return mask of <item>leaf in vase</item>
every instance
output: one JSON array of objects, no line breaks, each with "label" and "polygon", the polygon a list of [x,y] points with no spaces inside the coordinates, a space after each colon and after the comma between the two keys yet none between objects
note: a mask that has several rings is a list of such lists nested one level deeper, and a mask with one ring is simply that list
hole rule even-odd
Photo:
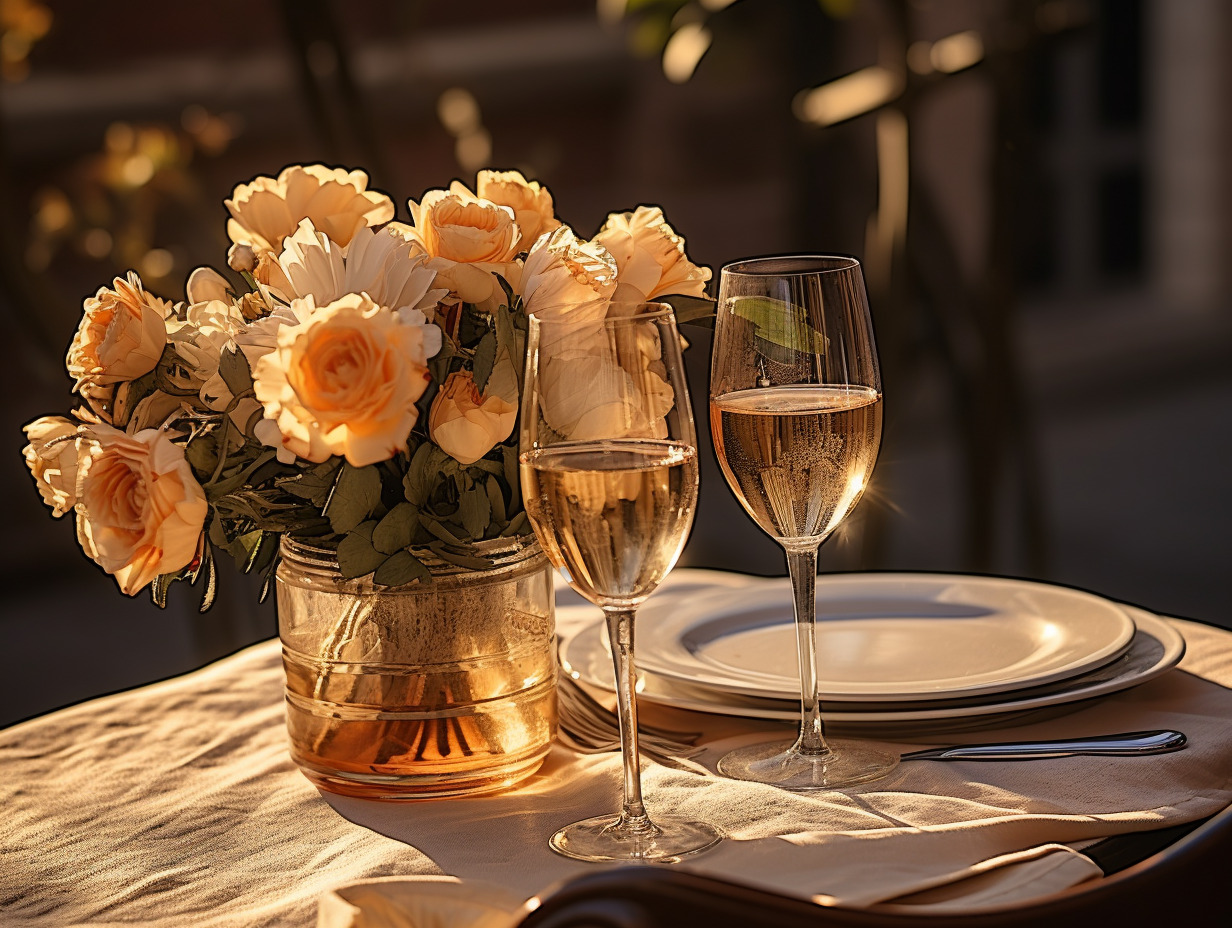
[{"label": "leaf in vase", "polygon": [[384,586],[399,586],[414,582],[430,582],[431,574],[423,563],[408,551],[401,550],[388,557],[375,571],[372,582]]},{"label": "leaf in vase", "polygon": [[376,550],[391,555],[410,546],[419,523],[418,510],[408,502],[401,502],[392,508],[379,522],[373,530],[371,541]]},{"label": "leaf in vase", "polygon": [[340,471],[332,493],[325,507],[325,512],[335,533],[341,534],[351,531],[373,512],[380,503],[381,485],[380,475],[375,465],[355,467],[345,462]]},{"label": "leaf in vase", "polygon": [[506,507],[503,493],[496,477],[489,474],[484,484],[491,512],[492,522],[503,523],[507,521]]},{"label": "leaf in vase", "polygon": [[489,331],[481,339],[475,350],[472,373],[476,388],[482,393],[492,372],[497,353],[497,337],[494,331]]},{"label": "leaf in vase", "polygon": [[448,530],[439,520],[426,516],[421,516],[422,523],[429,532],[438,539],[448,544],[459,545],[465,544],[464,540]]},{"label": "leaf in vase", "polygon": [[508,526],[501,533],[501,537],[511,537],[525,532],[528,527],[528,517],[524,509],[512,517]]},{"label": "leaf in vase", "polygon": [[252,389],[253,383],[250,367],[246,358],[241,351],[237,349],[227,348],[220,352],[219,361],[219,374],[228,388],[235,397]]},{"label": "leaf in vase", "polygon": [[485,489],[473,484],[459,496],[459,513],[463,526],[473,539],[480,539],[491,520],[491,507]]},{"label": "leaf in vase", "polygon": [[204,475],[207,480],[217,467],[218,459],[218,443],[216,433],[212,432],[202,432],[189,440],[184,449],[185,455],[190,465],[197,474]]},{"label": "leaf in vase", "polygon": [[353,579],[373,573],[389,556],[377,550],[370,541],[376,525],[374,521],[369,520],[361,523],[338,543],[337,554],[340,573],[344,579]]}]

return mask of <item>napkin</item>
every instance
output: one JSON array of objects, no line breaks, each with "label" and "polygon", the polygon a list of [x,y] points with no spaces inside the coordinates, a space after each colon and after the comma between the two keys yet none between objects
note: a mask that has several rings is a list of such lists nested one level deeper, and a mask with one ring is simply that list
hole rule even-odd
[{"label": "napkin", "polygon": [[459,928],[511,928],[518,920],[522,900],[502,887],[478,881],[463,881],[443,876],[426,876],[416,878],[396,877],[356,882],[336,889],[321,897],[316,928]]}]

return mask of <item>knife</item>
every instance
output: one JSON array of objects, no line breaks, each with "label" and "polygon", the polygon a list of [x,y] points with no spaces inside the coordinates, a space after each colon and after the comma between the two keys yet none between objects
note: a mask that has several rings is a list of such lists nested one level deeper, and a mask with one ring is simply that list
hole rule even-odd
[{"label": "knife", "polygon": [[1171,730],[1150,730],[1071,739],[964,745],[929,749],[902,754],[899,760],[974,760],[981,761],[1024,760],[1089,755],[1141,756],[1172,752],[1184,748],[1188,740],[1183,733]]}]

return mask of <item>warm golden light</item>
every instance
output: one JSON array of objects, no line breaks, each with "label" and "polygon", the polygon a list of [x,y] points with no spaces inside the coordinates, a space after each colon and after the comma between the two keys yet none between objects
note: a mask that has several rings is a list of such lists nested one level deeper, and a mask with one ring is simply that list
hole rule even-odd
[{"label": "warm golden light", "polygon": [[984,48],[982,39],[978,32],[971,30],[952,35],[939,40],[932,45],[929,54],[931,64],[938,71],[944,73],[953,73],[970,67],[980,62],[984,56]]},{"label": "warm golden light", "polygon": [[689,23],[677,30],[668,41],[663,53],[662,65],[665,76],[674,83],[685,83],[691,78],[698,64],[708,49],[711,41],[711,33],[700,24]]},{"label": "warm golden light", "polygon": [[866,114],[892,101],[902,90],[902,79],[897,73],[881,66],[872,66],[850,74],[798,95],[792,108],[801,120],[821,126],[827,126]]},{"label": "warm golden light", "polygon": [[442,125],[454,135],[461,135],[477,128],[480,123],[479,105],[473,94],[462,88],[450,88],[443,92],[438,100],[437,113]]}]

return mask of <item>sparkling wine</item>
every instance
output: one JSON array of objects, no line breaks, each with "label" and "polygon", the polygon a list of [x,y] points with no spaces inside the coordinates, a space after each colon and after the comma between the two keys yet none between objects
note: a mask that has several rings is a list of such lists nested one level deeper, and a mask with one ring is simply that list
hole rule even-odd
[{"label": "sparkling wine", "polygon": [[856,386],[794,385],[737,391],[712,398],[710,409],[711,426],[716,454],[727,481],[752,519],[777,540],[786,544],[824,539],[848,513],[862,494],[876,460],[880,439],[882,414],[881,397],[874,389]]},{"label": "sparkling wine", "polygon": [[670,441],[624,439],[560,444],[522,454],[521,473],[527,512],[553,564],[567,573],[578,590],[595,601],[637,604],[651,593],[675,563],[687,537],[696,503],[697,485],[697,452],[692,446]]}]

